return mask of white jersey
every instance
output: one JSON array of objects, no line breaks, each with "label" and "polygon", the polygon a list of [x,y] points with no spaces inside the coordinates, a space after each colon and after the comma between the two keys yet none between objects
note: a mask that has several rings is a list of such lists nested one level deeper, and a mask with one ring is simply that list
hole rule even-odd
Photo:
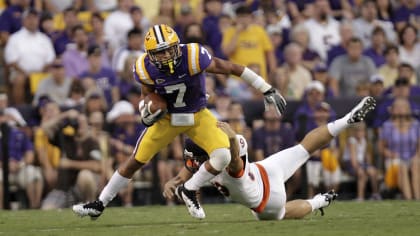
[{"label": "white jersey", "polygon": [[248,160],[247,146],[245,138],[241,135],[237,135],[237,140],[239,144],[240,148],[240,155],[244,162],[244,170],[239,177],[235,177],[231,176],[226,170],[223,171],[213,179],[212,179],[211,183],[217,187],[225,196],[230,198],[234,201],[243,205],[250,208],[255,208],[259,205],[262,200],[263,196],[264,188],[261,175],[258,168],[254,163],[250,164]]},{"label": "white jersey", "polygon": [[237,177],[232,176],[225,170],[210,181],[224,194],[234,201],[252,209],[257,218],[263,220],[278,219],[282,219],[285,213],[286,193],[284,184],[287,179],[291,177],[296,170],[307,161],[309,155],[302,145],[297,145],[288,149],[278,152],[261,161],[250,163],[248,159],[247,148],[247,144],[245,139],[242,135],[237,135],[237,139],[240,147],[239,154],[244,162],[244,171]]}]

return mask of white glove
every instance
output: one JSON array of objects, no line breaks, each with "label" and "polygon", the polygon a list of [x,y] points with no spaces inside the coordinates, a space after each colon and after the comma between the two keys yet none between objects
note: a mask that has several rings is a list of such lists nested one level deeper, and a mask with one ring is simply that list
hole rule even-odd
[{"label": "white glove", "polygon": [[284,112],[286,108],[286,101],[283,97],[277,90],[272,87],[267,91],[264,94],[264,98],[265,110],[268,110],[268,106],[271,104],[274,105],[279,115],[281,116]]},{"label": "white glove", "polygon": [[152,126],[152,125],[166,114],[166,111],[161,111],[163,110],[159,109],[153,113],[150,110],[150,106],[151,108],[152,101],[150,101],[146,104],[145,105],[144,100],[141,100],[139,104],[139,110],[141,114],[142,118],[141,119],[143,124],[148,127]]}]

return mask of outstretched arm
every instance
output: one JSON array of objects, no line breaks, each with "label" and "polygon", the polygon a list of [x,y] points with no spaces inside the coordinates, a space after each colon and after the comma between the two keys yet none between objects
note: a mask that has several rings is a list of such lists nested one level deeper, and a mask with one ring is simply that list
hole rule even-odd
[{"label": "outstretched arm", "polygon": [[193,174],[184,166],[179,172],[176,176],[171,179],[164,185],[163,196],[168,199],[173,199],[175,190],[178,185],[182,184],[192,177]]},{"label": "outstretched arm", "polygon": [[275,105],[277,111],[279,115],[283,114],[286,106],[286,102],[284,98],[269,84],[260,76],[248,68],[216,57],[213,57],[211,64],[207,67],[206,71],[211,73],[224,74],[232,74],[239,77],[244,80],[249,84],[263,93],[265,98],[264,101],[267,110],[269,104]]}]

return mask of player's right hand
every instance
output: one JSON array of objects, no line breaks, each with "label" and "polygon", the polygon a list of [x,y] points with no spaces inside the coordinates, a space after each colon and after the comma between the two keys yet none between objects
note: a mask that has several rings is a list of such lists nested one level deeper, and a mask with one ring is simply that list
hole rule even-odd
[{"label": "player's right hand", "polygon": [[141,100],[139,104],[139,108],[141,115],[142,118],[141,119],[143,124],[148,127],[152,126],[154,123],[164,116],[166,112],[160,109],[156,110],[153,114],[150,110],[150,107],[152,103],[150,100],[147,105],[146,103],[145,105],[144,100]]}]

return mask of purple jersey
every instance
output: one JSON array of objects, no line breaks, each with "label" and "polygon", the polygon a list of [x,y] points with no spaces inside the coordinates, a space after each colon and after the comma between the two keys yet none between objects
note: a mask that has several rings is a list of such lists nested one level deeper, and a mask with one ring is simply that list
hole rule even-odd
[{"label": "purple jersey", "polygon": [[197,43],[192,43],[188,44],[180,44],[181,56],[181,62],[179,66],[175,68],[175,72],[171,74],[164,73],[158,70],[150,60],[148,55],[146,54],[139,57],[136,62],[133,69],[135,79],[142,84],[153,87],[157,93],[161,95],[166,100],[169,113],[189,113],[196,112],[206,107],[207,103],[205,89],[205,77],[204,70],[210,65],[212,58],[206,49]]}]

